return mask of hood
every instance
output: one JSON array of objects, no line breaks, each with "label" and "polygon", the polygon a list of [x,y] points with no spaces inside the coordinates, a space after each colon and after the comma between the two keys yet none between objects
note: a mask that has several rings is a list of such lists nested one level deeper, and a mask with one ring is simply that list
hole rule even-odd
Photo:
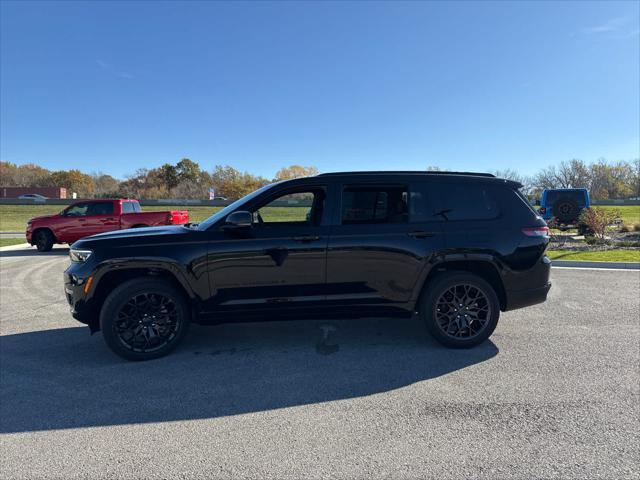
[{"label": "hood", "polygon": [[29,222],[33,222],[43,220],[54,218],[56,218],[60,216],[59,214],[53,214],[49,215],[46,215],[34,217],[30,219],[29,218]]},{"label": "hood", "polygon": [[181,225],[169,225],[165,226],[137,228],[118,230],[97,234],[86,238],[86,240],[96,240],[119,239],[140,237],[149,236],[166,235],[184,233],[187,229]]},{"label": "hood", "polygon": [[73,243],[73,248],[98,248],[102,246],[124,246],[150,242],[153,243],[160,237],[171,236],[189,233],[189,229],[180,225],[170,225],[168,226],[150,227],[122,230],[107,232],[83,238]]}]

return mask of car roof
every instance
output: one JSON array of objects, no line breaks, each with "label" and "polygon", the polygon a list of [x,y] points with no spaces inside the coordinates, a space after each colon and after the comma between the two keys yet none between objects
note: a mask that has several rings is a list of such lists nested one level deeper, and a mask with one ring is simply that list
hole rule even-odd
[{"label": "car roof", "polygon": [[514,187],[521,187],[520,183],[515,181],[499,178],[492,174],[476,172],[430,171],[349,171],[347,172],[336,172],[324,173],[310,177],[306,177],[280,182],[277,184],[298,185],[308,185],[329,182],[354,182],[375,183],[396,182],[400,181],[407,182],[425,179],[432,181],[450,181],[475,183],[478,182],[488,182],[500,184],[507,184]]}]

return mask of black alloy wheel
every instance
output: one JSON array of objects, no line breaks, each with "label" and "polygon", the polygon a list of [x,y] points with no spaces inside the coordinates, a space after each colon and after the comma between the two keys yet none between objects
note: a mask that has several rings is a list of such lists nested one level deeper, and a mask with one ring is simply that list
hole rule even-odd
[{"label": "black alloy wheel", "polygon": [[105,300],[100,311],[100,325],[105,341],[111,350],[120,356],[129,360],[147,360],[164,356],[177,346],[187,331],[191,314],[185,295],[164,279],[148,277],[139,277],[125,282],[112,291]]},{"label": "black alloy wheel", "polygon": [[440,274],[426,285],[419,306],[419,312],[429,331],[436,340],[446,346],[454,348],[468,348],[479,344],[486,340],[494,331],[498,323],[500,312],[500,302],[493,286],[483,278],[473,273],[462,271],[451,271]]}]

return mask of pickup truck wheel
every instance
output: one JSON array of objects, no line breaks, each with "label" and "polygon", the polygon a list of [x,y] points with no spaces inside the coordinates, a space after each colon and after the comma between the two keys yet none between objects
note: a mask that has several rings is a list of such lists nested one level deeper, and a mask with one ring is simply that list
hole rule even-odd
[{"label": "pickup truck wheel", "polygon": [[443,345],[453,348],[468,348],[479,344],[488,338],[496,328],[500,312],[500,306],[496,293],[489,283],[477,275],[464,272],[447,272],[436,278],[433,283],[429,284],[421,299],[420,314],[433,337]]},{"label": "pickup truck wheel", "polygon": [[134,225],[130,228],[145,228],[149,226],[145,224],[136,224],[138,225]]},{"label": "pickup truck wheel", "polygon": [[52,234],[47,230],[40,230],[36,232],[34,240],[36,248],[40,252],[47,252],[51,250],[54,243],[54,239]]},{"label": "pickup truck wheel", "polygon": [[130,360],[147,360],[164,356],[174,349],[184,336],[188,328],[190,315],[184,296],[167,282],[157,279],[140,278],[127,281],[118,287],[106,298],[100,313],[100,325],[105,340],[110,349],[123,358]]}]

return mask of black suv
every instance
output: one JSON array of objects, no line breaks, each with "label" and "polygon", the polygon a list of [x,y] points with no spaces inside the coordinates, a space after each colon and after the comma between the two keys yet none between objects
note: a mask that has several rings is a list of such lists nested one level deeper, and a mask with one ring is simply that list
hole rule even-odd
[{"label": "black suv", "polygon": [[325,174],[271,184],[229,205],[199,224],[118,231],[88,237],[73,244],[70,250],[71,264],[64,274],[65,291],[74,317],[96,331],[101,330],[110,349],[131,361],[155,358],[168,353],[182,340],[190,322],[205,324],[241,321],[323,318],[378,317],[409,317],[417,313],[437,340],[450,347],[471,347],[487,339],[496,327],[500,312],[543,302],[550,288],[550,260],[544,255],[549,239],[546,225],[518,190],[520,184],[485,174],[445,172],[357,172]]}]

